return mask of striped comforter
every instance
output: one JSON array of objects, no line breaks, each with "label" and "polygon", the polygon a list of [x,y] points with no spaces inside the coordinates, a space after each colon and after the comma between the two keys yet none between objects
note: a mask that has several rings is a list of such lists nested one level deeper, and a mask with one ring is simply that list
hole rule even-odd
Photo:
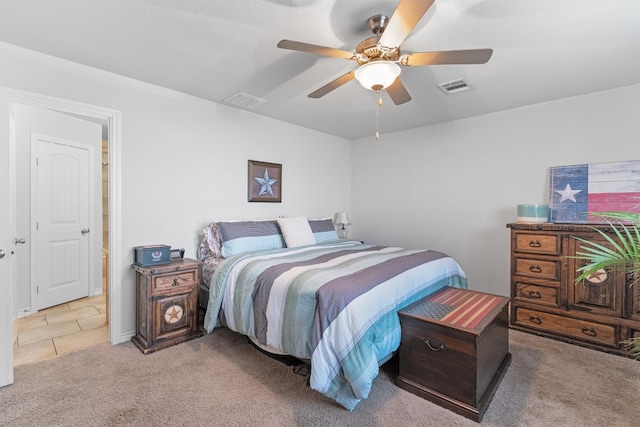
[{"label": "striped comforter", "polygon": [[257,338],[259,342],[291,355],[311,361],[310,386],[351,410],[368,395],[380,363],[398,349],[401,336],[397,311],[445,286],[466,288],[466,276],[456,261],[440,252],[367,245],[350,241],[284,249],[252,252],[231,257],[221,262],[211,278],[209,303],[205,317],[205,328],[209,333],[220,323],[237,332]]}]

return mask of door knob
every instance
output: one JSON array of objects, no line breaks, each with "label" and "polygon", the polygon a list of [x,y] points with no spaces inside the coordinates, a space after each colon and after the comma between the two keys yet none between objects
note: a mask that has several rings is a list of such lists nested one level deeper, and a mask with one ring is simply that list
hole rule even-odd
[{"label": "door knob", "polygon": [[4,257],[5,256],[5,252],[4,251],[0,249],[0,259]]},{"label": "door knob", "polygon": [[83,235],[89,233],[90,229],[86,228],[87,229],[82,229],[81,232]]}]

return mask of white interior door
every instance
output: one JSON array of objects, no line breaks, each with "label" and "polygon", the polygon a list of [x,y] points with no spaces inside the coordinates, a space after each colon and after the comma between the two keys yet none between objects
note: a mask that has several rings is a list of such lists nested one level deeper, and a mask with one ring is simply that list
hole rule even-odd
[{"label": "white interior door", "polygon": [[36,309],[38,310],[88,296],[90,287],[89,268],[89,236],[91,223],[90,210],[90,190],[93,186],[93,180],[90,172],[91,148],[78,143],[34,136],[33,142],[35,159],[32,194],[35,198],[34,244],[35,260],[33,264],[36,287]]}]

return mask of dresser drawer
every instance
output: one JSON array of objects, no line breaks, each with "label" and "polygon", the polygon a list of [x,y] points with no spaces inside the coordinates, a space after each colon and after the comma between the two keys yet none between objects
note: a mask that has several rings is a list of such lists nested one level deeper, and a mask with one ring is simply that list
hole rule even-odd
[{"label": "dresser drawer", "polygon": [[543,279],[547,279],[559,281],[561,273],[561,264],[560,260],[546,260],[515,257],[514,274],[524,276]]},{"label": "dresser drawer", "polygon": [[199,281],[198,270],[190,270],[163,275],[156,276],[153,280],[153,287],[152,291],[154,294],[161,293],[166,293],[167,291],[176,292],[183,292],[190,287],[198,286]]},{"label": "dresser drawer", "polygon": [[562,316],[521,307],[515,307],[516,311],[515,319],[515,323],[526,327],[559,334],[569,337],[575,338],[582,341],[588,341],[613,347],[617,347],[620,340],[618,328],[614,326],[601,324]]},{"label": "dresser drawer", "polygon": [[561,252],[561,238],[557,235],[525,233],[515,232],[514,251],[519,252],[553,255],[559,255]]},{"label": "dresser drawer", "polygon": [[559,307],[559,287],[551,287],[521,282],[516,282],[516,293],[514,297],[519,300],[538,303],[539,304],[543,304],[555,307]]}]

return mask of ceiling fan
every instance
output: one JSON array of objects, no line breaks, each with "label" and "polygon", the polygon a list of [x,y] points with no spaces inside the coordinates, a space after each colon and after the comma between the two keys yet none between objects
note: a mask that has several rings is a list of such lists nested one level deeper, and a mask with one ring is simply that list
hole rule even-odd
[{"label": "ceiling fan", "polygon": [[409,53],[401,54],[400,46],[435,0],[400,0],[391,18],[384,15],[374,15],[366,22],[375,36],[364,40],[358,44],[354,52],[289,40],[281,40],[276,46],[280,48],[356,61],[360,65],[357,69],[342,75],[308,95],[311,98],[319,98],[354,79],[358,80],[364,88],[379,92],[384,88],[397,106],[413,99],[399,78],[401,67],[452,64],[485,64],[493,53],[492,49],[478,49]]}]

